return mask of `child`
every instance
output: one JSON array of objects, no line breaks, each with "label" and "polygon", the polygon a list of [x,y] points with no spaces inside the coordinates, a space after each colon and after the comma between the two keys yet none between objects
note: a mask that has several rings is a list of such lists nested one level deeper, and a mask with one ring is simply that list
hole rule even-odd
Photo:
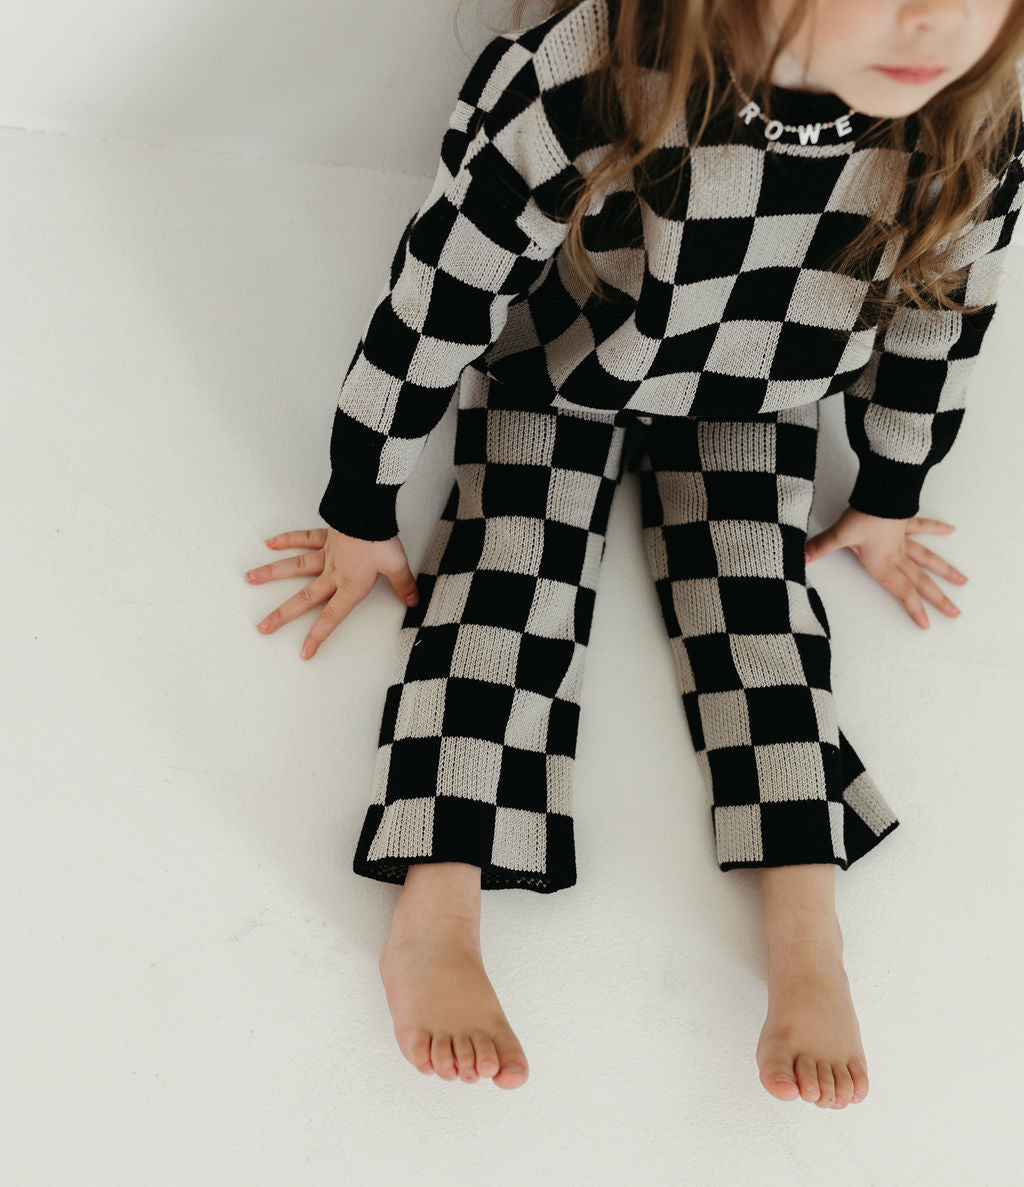
[{"label": "child", "polygon": [[[479,940],[480,890],[517,886],[546,894],[575,884],[571,787],[582,674],[612,497],[627,465],[639,475],[645,548],[676,662],[683,706],[705,780],[719,868],[759,867],[767,912],[769,1009],[756,1051],[762,1084],[775,1098],[841,1108],[867,1094],[867,1066],[845,972],[833,894],[835,866],[846,869],[899,824],[838,724],[830,681],[830,630],[820,597],[806,582],[805,561],[846,546],[923,628],[922,596],[950,616],[959,612],[924,570],[961,582],[964,576],[909,535],[952,527],[917,515],[924,474],[948,452],[963,416],[965,388],[995,308],[993,286],[1024,197],[1018,59],[1024,58],[1024,0],[988,0],[980,4],[791,0],[555,0],[546,20],[492,38],[472,66],[451,116],[433,188],[402,234],[386,285],[344,378],[331,441],[332,477],[318,509],[330,528],[287,533],[267,543],[317,551],[254,569],[251,580],[317,575],[259,625],[268,632],[327,600],[302,649],[309,656],[384,574],[407,608],[380,728],[374,789],[352,866],[357,874],[404,885],[379,965],[402,1054],[422,1072],[513,1088],[526,1081],[527,1061],[483,968]],[[395,498],[457,388],[456,479],[415,581],[397,533]],[[859,470],[847,510],[833,526],[808,542],[820,399],[839,391]]]}]

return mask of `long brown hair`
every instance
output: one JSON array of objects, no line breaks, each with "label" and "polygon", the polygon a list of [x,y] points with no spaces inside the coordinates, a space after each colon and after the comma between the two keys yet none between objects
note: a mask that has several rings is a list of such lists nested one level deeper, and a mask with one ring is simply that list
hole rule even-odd
[{"label": "long brown hair", "polygon": [[[1024,0],[1015,0],[1001,29],[982,58],[917,111],[905,117],[880,118],[871,127],[872,145],[905,154],[916,143],[907,122],[913,119],[925,165],[907,176],[901,200],[891,202],[891,153],[863,154],[874,166],[862,182],[867,193],[885,194],[885,200],[856,237],[838,252],[831,267],[867,281],[868,289],[856,328],[887,325],[898,306],[913,303],[918,309],[948,308],[965,314],[980,310],[953,299],[966,297],[966,268],[950,268],[944,253],[959,235],[983,220],[997,181],[1021,150],[1021,60],[1024,56]],[[643,176],[645,159],[654,153],[693,93],[705,97],[698,123],[687,110],[689,150],[697,146],[708,124],[735,98],[723,85],[715,58],[728,60],[741,86],[770,119],[769,81],[776,59],[801,26],[815,0],[796,0],[769,53],[761,20],[752,19],[750,0],[609,0],[616,5],[614,31],[605,54],[596,54],[586,81],[584,105],[611,147],[579,185],[565,242],[566,255],[592,293],[606,294],[583,246],[582,220],[599,191],[633,169]],[[652,61],[666,76],[654,105],[645,79]],[[874,280],[871,265],[883,247],[891,263],[883,283]],[[546,18],[576,6],[582,0],[545,0]],[[512,0],[513,30],[521,29],[527,0]],[[757,0],[756,13],[766,8],[766,0]]]}]

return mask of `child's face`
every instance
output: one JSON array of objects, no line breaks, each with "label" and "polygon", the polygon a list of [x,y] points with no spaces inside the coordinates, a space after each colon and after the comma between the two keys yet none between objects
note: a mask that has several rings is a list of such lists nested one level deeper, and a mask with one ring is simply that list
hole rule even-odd
[{"label": "child's face", "polygon": [[[770,81],[786,86],[833,92],[858,111],[871,116],[895,118],[915,112],[952,81],[967,72],[989,48],[1014,4],[1013,0],[813,0],[806,19],[781,56]],[[795,0],[768,0],[765,13],[772,45]],[[945,67],[943,72],[925,81],[900,81],[877,67]]]}]

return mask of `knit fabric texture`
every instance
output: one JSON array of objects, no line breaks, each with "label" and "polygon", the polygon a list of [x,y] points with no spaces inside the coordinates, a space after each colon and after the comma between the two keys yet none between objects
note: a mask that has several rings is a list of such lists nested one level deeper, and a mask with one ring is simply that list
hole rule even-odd
[{"label": "knit fabric texture", "polygon": [[[850,111],[836,94],[771,87],[771,114],[798,129],[771,141],[760,118],[741,117],[739,95],[710,126],[680,169],[688,140],[684,111],[658,147],[653,181],[637,182],[632,171],[591,200],[582,227],[587,254],[611,299],[588,297],[563,251],[575,189],[610,145],[582,113],[586,75],[610,40],[616,8],[609,0],[585,0],[536,24],[493,38],[477,56],[462,86],[441,143],[440,163],[430,191],[401,234],[388,276],[342,382],[330,440],[331,476],[318,510],[330,527],[359,538],[384,540],[397,534],[396,499],[470,363],[541,409],[603,410],[619,424],[638,417],[682,416],[714,420],[756,420],[842,392],[847,435],[860,463],[849,505],[891,519],[916,515],[925,474],[948,453],[963,419],[968,382],[993,315],[1001,267],[1024,197],[1024,140],[1001,176],[987,175],[984,212],[947,248],[949,268],[969,267],[955,300],[984,307],[974,314],[907,308],[897,314],[880,341],[877,327],[853,330],[869,284],[828,266],[837,249],[852,240],[880,205],[894,217],[912,171],[922,169],[913,116],[902,152],[880,146],[874,118],[855,112],[848,137],[820,126]],[[874,281],[890,278],[899,240],[876,253]],[[884,156],[885,184],[868,188],[869,157]],[[653,95],[666,76],[652,69],[644,75]]]}]

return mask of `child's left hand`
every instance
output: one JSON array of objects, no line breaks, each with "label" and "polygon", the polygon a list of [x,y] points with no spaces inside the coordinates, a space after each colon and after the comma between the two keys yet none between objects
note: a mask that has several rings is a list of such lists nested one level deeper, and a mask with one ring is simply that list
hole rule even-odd
[{"label": "child's left hand", "polygon": [[806,557],[808,563],[838,548],[848,547],[871,576],[903,603],[912,619],[923,628],[930,626],[921,599],[922,594],[947,616],[955,617],[961,612],[923,570],[928,569],[948,579],[963,583],[967,577],[935,553],[909,537],[912,532],[947,533],[955,529],[950,523],[915,516],[907,519],[893,519],[874,516],[849,507],[833,526],[806,541]]}]

